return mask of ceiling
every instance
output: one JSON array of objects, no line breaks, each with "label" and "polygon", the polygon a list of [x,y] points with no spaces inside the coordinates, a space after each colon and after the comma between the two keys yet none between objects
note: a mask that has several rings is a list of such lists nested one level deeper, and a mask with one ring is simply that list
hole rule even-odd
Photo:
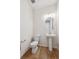
[{"label": "ceiling", "polygon": [[42,8],[47,6],[56,4],[58,1],[59,0],[36,0],[36,2],[34,3],[32,3],[32,7],[36,9],[37,8]]}]

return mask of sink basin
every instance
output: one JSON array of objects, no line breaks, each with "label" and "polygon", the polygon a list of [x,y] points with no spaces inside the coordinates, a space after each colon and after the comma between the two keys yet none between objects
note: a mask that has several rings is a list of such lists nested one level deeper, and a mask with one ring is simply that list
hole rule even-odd
[{"label": "sink basin", "polygon": [[52,33],[51,34],[47,33],[46,36],[49,37],[53,37],[57,35]]}]

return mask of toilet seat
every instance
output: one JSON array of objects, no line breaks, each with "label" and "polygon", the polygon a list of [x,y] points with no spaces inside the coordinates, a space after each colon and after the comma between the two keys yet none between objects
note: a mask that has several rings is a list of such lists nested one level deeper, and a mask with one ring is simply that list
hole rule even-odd
[{"label": "toilet seat", "polygon": [[38,43],[38,41],[33,41],[31,44],[32,47],[34,45],[35,47]]}]

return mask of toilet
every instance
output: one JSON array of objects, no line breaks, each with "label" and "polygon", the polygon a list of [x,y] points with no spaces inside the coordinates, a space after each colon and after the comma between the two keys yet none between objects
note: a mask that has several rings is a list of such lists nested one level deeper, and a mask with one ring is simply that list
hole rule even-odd
[{"label": "toilet", "polygon": [[37,46],[39,42],[40,38],[40,35],[39,34],[33,38],[31,42],[32,54],[35,54],[37,52],[38,48],[38,46]]}]

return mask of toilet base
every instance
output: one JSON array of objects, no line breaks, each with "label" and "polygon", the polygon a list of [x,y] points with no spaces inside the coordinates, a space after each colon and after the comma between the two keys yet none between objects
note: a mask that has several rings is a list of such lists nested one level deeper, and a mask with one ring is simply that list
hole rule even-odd
[{"label": "toilet base", "polygon": [[39,47],[32,47],[32,54],[35,54],[37,52],[38,48]]}]

